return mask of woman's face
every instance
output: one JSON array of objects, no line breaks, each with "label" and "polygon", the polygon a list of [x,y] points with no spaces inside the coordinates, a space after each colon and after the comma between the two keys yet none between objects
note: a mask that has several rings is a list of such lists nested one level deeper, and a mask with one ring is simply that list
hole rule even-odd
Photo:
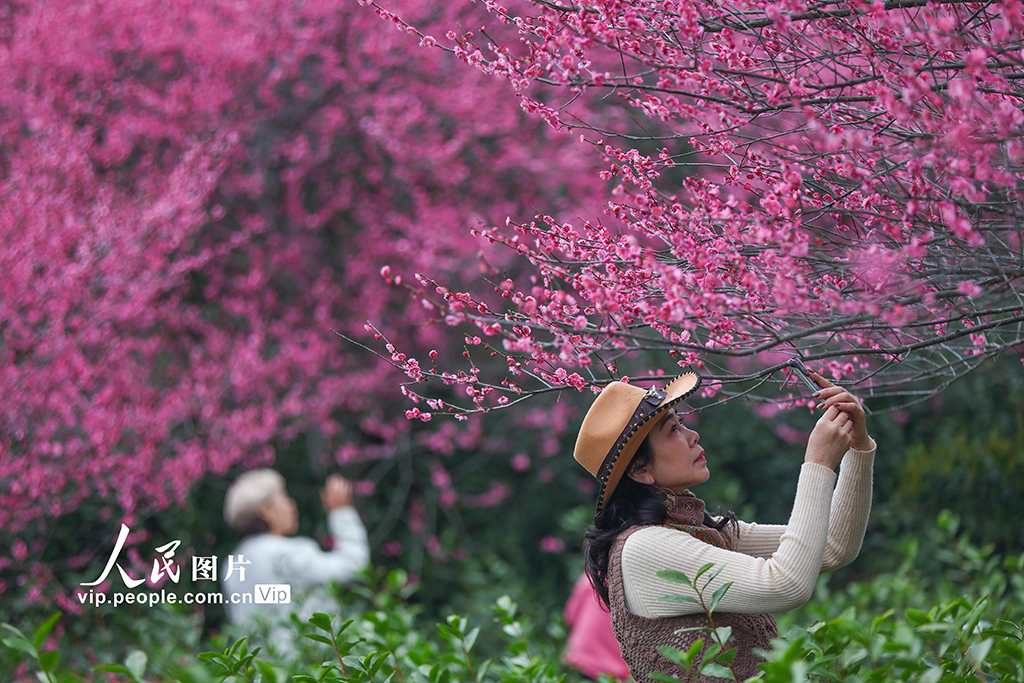
[{"label": "woman's face", "polygon": [[260,515],[269,527],[269,533],[284,536],[292,536],[298,531],[298,518],[297,507],[294,501],[283,489],[274,494],[270,501],[261,508]]},{"label": "woman's face", "polygon": [[690,486],[707,481],[710,475],[703,448],[698,444],[699,434],[681,424],[674,410],[670,410],[654,427],[647,438],[653,457],[650,463],[633,471],[630,475],[636,481],[680,492]]}]

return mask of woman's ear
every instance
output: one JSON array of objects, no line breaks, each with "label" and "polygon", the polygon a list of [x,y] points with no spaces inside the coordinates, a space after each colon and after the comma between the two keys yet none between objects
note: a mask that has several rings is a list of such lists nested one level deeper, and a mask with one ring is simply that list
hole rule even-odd
[{"label": "woman's ear", "polygon": [[258,518],[265,522],[269,526],[273,526],[274,516],[272,505],[270,503],[266,503],[259,508],[258,513]]},{"label": "woman's ear", "polygon": [[654,477],[650,470],[650,466],[642,466],[644,467],[637,468],[629,472],[627,476],[629,477],[638,483],[648,485],[654,485],[655,482]]}]

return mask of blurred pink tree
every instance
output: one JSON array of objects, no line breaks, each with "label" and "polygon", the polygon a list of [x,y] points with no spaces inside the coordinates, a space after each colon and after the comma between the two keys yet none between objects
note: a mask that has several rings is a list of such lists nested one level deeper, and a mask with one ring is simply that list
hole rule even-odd
[{"label": "blurred pink tree", "polygon": [[[570,216],[601,193],[596,164],[572,139],[528,118],[517,105],[508,84],[461,66],[453,56],[424,48],[353,3],[248,0],[232,3],[119,1],[0,3],[0,392],[0,524],[15,551],[0,561],[23,578],[45,543],[46,526],[90,500],[133,519],[180,503],[202,475],[272,461],[275,447],[311,430],[319,436],[326,463],[389,455],[410,426],[394,403],[400,387],[387,366],[336,335],[364,338],[367,319],[415,351],[448,353],[439,329],[421,324],[437,315],[395,288],[403,274],[429,270],[460,281],[495,271],[508,260],[508,252],[469,238],[468,229],[536,209]],[[481,10],[408,0],[398,7],[424,25],[464,23]],[[374,450],[355,447],[361,433],[382,444]]]},{"label": "blurred pink tree", "polygon": [[[445,310],[451,322],[465,323],[485,354],[499,353],[507,361],[493,372],[454,368],[410,377],[410,388],[436,411],[462,416],[516,403],[540,393],[590,387],[631,372],[644,352],[671,354],[680,366],[698,366],[710,379],[705,393],[723,398],[744,395],[770,400],[773,392],[760,390],[792,355],[815,361],[865,395],[899,397],[889,407],[925,399],[992,357],[1023,350],[1024,302],[1024,138],[1024,17],[1020,0],[965,2],[886,1],[720,0],[528,0],[507,4],[486,0],[490,21],[452,30],[437,39],[393,7],[370,3],[378,14],[487,74],[505,78],[516,88],[524,107],[560,131],[572,131],[604,161],[603,177],[617,182],[604,213],[569,222],[547,214],[481,232],[533,261],[535,282],[507,280],[493,293],[425,281],[424,298]],[[468,384],[471,400],[444,401],[440,385]],[[622,115],[613,120],[592,102],[618,102]]]}]

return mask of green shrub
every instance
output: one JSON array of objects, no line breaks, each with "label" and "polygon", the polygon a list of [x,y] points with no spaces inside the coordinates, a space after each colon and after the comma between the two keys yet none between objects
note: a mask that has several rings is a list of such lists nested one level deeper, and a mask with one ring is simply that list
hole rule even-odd
[{"label": "green shrub", "polygon": [[[294,640],[284,653],[269,646],[260,632],[243,639],[229,632],[215,636],[209,643],[215,651],[198,654],[180,649],[164,651],[154,644],[147,615],[138,625],[138,636],[125,657],[91,667],[82,664],[81,653],[54,640],[58,614],[46,621],[30,636],[7,623],[3,625],[3,662],[22,667],[13,675],[46,683],[77,683],[91,681],[205,683],[446,683],[458,681],[556,683],[580,678],[559,661],[565,635],[557,616],[525,618],[512,598],[503,595],[491,606],[492,618],[471,620],[454,615],[436,624],[422,618],[423,607],[410,603],[412,588],[404,571],[368,576],[366,584],[345,587],[341,602],[346,606],[341,616],[316,615],[305,624],[294,619]],[[1024,682],[1024,556],[1002,556],[969,543],[954,515],[946,513],[919,540],[905,542],[899,570],[832,590],[824,576],[808,606],[779,618],[781,634],[756,680],[771,683],[799,681],[861,683],[911,681],[926,683]],[[670,655],[695,673],[728,675],[728,633],[708,633],[708,642],[718,647]],[[720,589],[703,603],[711,612],[724,591]],[[713,574],[708,567],[702,585]]]}]

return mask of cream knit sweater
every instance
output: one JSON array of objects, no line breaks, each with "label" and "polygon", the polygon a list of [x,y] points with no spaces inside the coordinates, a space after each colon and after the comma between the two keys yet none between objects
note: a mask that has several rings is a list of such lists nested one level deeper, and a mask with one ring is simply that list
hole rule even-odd
[{"label": "cream knit sweater", "polygon": [[733,551],[712,546],[678,529],[656,526],[637,531],[627,539],[622,552],[622,572],[627,609],[640,616],[654,618],[703,612],[699,605],[685,602],[663,602],[659,597],[678,594],[696,597],[694,589],[656,577],[657,572],[666,569],[678,570],[692,578],[703,564],[712,563],[722,569],[705,593],[708,601],[719,586],[732,582],[715,612],[774,613],[793,609],[810,599],[819,573],[846,565],[859,554],[871,505],[874,447],[869,451],[848,451],[843,460],[837,482],[836,472],[823,465],[808,463],[802,464],[793,509],[787,525],[762,525],[740,522],[738,536],[725,527],[732,539]]}]

